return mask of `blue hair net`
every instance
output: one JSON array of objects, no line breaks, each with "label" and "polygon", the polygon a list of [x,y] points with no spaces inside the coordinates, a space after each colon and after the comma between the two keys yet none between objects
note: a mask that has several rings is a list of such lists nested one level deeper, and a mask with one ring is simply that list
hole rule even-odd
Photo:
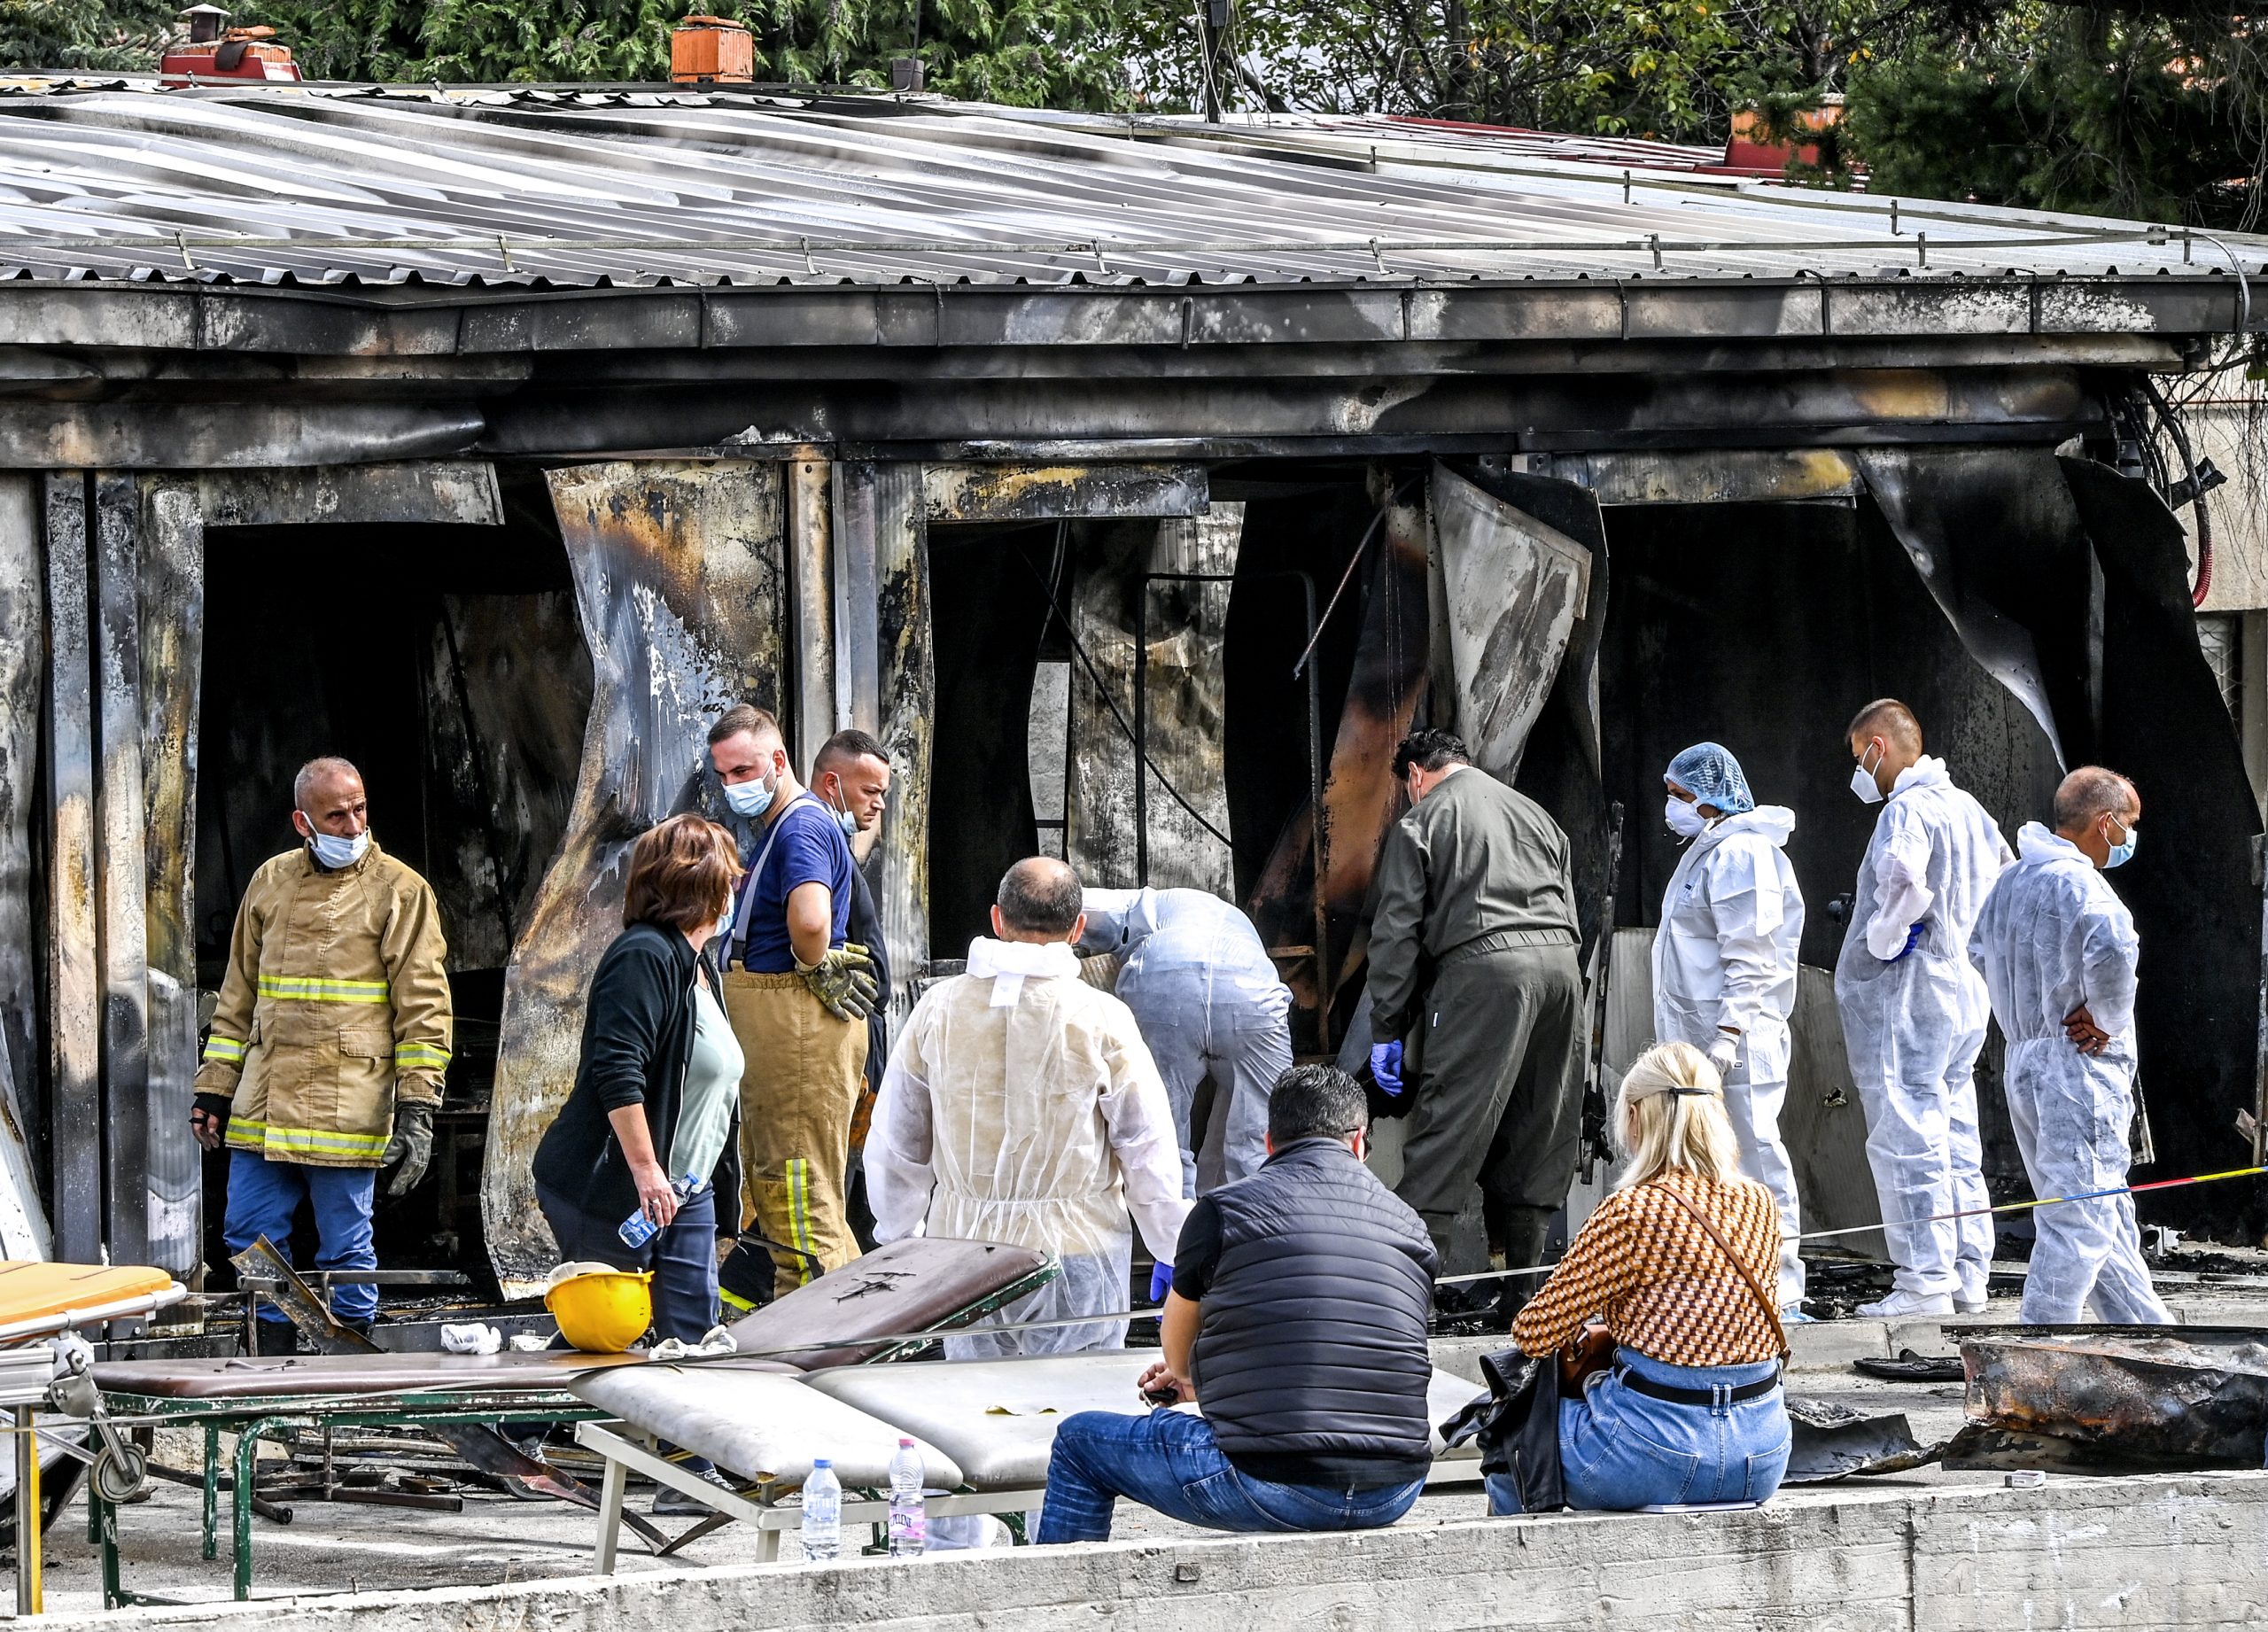
[{"label": "blue hair net", "polygon": [[1753,811],[1755,802],[1738,761],[1730,751],[1717,743],[1704,742],[1683,750],[1671,760],[1665,779],[1693,793],[1697,803],[1708,804],[1727,815]]}]

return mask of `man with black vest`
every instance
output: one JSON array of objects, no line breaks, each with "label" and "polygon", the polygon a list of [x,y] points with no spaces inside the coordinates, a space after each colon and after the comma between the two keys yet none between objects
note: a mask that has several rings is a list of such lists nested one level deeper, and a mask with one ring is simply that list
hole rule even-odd
[{"label": "man with black vest", "polygon": [[1204,1416],[1163,1408],[1141,1416],[1091,1411],[1065,1419],[1054,1442],[1037,1540],[1043,1543],[1108,1539],[1115,1499],[1122,1494],[1185,1523],[1224,1531],[1342,1530],[1388,1527],[1414,1504],[1430,1466],[1426,1326],[1437,1257],[1420,1218],[1373,1177],[1362,1162],[1368,1135],[1365,1092],[1352,1077],[1327,1065],[1302,1065],[1283,1074],[1270,1095],[1266,1163],[1254,1174],[1197,1200],[1180,1236],[1162,1317],[1162,1357],[1138,1383],[1152,1402],[1201,1402]]}]

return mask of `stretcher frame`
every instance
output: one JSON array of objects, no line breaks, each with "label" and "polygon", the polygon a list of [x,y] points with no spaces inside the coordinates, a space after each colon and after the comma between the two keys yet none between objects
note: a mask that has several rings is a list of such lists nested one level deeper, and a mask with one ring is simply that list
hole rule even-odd
[{"label": "stretcher frame", "polygon": [[[221,1432],[234,1432],[232,1504],[233,1597],[243,1602],[252,1597],[253,1485],[259,1441],[296,1430],[367,1426],[412,1427],[443,1425],[500,1426],[510,1422],[573,1422],[578,1433],[610,1415],[568,1392],[439,1388],[380,1396],[301,1395],[196,1399],[105,1391],[106,1408],[114,1415],[151,1426],[198,1426],[203,1429],[202,1558],[218,1558],[218,1504]],[[900,1359],[998,1310],[1051,1283],[1060,1272],[1060,1261],[1051,1256],[1013,1281],[953,1311],[921,1336],[891,1342],[858,1364],[879,1364]],[[122,1584],[115,1506],[103,1500],[89,1484],[89,1541],[100,1549],[105,1608],[170,1603],[134,1591]],[[680,1489],[690,1480],[695,1495],[723,1496],[714,1486],[674,1472],[662,1481]],[[618,1535],[621,1504],[617,1491],[609,1537]],[[625,1477],[610,1461],[608,1479]],[[776,1525],[766,1544],[777,1553]]]}]

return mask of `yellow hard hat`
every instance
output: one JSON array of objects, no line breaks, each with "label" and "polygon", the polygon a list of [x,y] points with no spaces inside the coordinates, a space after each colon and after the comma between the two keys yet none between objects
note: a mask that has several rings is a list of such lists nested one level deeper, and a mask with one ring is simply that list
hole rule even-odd
[{"label": "yellow hard hat", "polygon": [[609,1354],[624,1352],[646,1333],[652,1321],[651,1273],[623,1271],[598,1262],[562,1264],[551,1276],[544,1304],[556,1319],[561,1333],[575,1348],[585,1353]]}]

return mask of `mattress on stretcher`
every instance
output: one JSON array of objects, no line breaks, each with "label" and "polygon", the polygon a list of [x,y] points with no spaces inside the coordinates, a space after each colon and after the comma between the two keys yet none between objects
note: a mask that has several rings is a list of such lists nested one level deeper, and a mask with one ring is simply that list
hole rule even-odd
[{"label": "mattress on stretcher", "polygon": [[801,1370],[858,1364],[895,1345],[881,1340],[891,1334],[925,1332],[1043,1270],[1047,1256],[1034,1249],[998,1243],[917,1237],[889,1243],[791,1292],[735,1323],[730,1329],[740,1351],[779,1359]]},{"label": "mattress on stretcher", "polygon": [[173,1278],[166,1271],[143,1267],[119,1267],[33,1261],[0,1260],[0,1325],[166,1293]]},{"label": "mattress on stretcher", "polygon": [[[812,1390],[798,1376],[755,1369],[742,1361],[690,1364],[655,1364],[586,1375],[573,1384],[573,1393],[625,1423],[749,1479],[800,1487],[819,1457],[828,1457],[845,1488],[885,1488],[904,1428]],[[957,1462],[914,1433],[929,1488],[952,1489],[965,1482]]]},{"label": "mattress on stretcher", "polygon": [[[1137,1393],[1137,1379],[1157,1359],[1156,1350],[1103,1351],[1019,1359],[844,1368],[811,1375],[805,1380],[812,1388],[935,1443],[958,1461],[969,1484],[978,1489],[1028,1488],[1043,1485],[1056,1427],[1066,1417],[1084,1410],[1138,1416],[1148,1410]],[[1436,1369],[1429,1384],[1427,1404],[1432,1453],[1437,1461],[1477,1458],[1477,1448],[1447,1449],[1438,1427],[1480,1392],[1472,1382]]]}]

